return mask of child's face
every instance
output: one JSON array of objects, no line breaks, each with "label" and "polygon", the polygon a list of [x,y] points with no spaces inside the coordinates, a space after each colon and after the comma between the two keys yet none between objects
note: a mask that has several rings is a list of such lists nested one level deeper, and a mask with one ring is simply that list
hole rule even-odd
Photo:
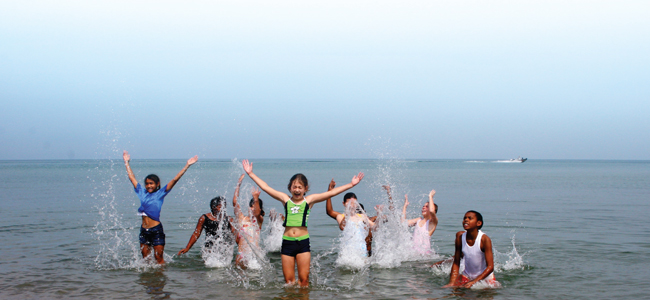
[{"label": "child's face", "polygon": [[352,206],[356,206],[357,200],[356,198],[352,197],[353,198],[349,198],[346,202],[343,203],[345,207]]},{"label": "child's face", "polygon": [[305,194],[307,190],[305,186],[298,180],[294,180],[296,181],[292,182],[290,191],[291,191],[293,197],[301,197]]},{"label": "child's face", "polygon": [[156,184],[153,180],[149,179],[145,179],[145,188],[149,194],[154,192],[159,188],[159,184]]},{"label": "child's face", "polygon": [[475,213],[471,212],[467,212],[464,217],[463,220],[463,228],[466,230],[471,230],[477,228],[480,224],[481,223],[477,218]]},{"label": "child's face", "polygon": [[220,205],[219,203],[218,205],[212,208],[212,211],[213,215],[220,212],[222,207],[221,203]]},{"label": "child's face", "polygon": [[423,207],[422,208],[422,215],[424,216],[428,215],[429,211],[429,203],[425,203]]},{"label": "child's face", "polygon": [[251,214],[255,215],[259,213],[260,213],[258,208],[257,210],[255,205],[254,205],[249,207],[250,211]]}]

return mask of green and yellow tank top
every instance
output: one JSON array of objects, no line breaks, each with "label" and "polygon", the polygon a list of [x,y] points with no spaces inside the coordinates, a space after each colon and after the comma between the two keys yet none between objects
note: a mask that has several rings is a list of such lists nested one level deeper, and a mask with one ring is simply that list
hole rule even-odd
[{"label": "green and yellow tank top", "polygon": [[307,224],[310,211],[309,207],[305,199],[298,205],[294,203],[291,199],[284,204],[285,212],[285,220],[283,226],[298,227],[302,226],[307,227]]}]

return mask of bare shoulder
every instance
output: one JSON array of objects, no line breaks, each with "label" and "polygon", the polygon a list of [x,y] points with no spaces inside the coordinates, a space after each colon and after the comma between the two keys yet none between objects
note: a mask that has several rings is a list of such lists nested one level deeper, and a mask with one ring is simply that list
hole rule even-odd
[{"label": "bare shoulder", "polygon": [[484,245],[490,245],[491,247],[491,241],[490,237],[485,234],[483,234],[481,238],[481,243],[482,247]]}]

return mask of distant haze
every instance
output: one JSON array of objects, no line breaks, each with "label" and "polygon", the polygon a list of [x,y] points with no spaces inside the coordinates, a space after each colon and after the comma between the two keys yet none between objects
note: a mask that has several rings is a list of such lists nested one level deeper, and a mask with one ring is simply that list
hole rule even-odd
[{"label": "distant haze", "polygon": [[126,148],[134,158],[188,158],[196,153],[202,158],[513,158],[521,155],[533,159],[650,159],[650,1],[641,1],[1,1],[0,12],[0,160],[118,158]]}]

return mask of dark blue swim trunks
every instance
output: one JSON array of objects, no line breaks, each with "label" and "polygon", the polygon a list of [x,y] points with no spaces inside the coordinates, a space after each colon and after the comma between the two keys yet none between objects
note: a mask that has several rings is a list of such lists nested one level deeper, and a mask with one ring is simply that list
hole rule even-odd
[{"label": "dark blue swim trunks", "polygon": [[140,235],[139,236],[140,244],[144,244],[154,246],[165,245],[165,235],[162,224],[147,229],[141,227]]},{"label": "dark blue swim trunks", "polygon": [[309,235],[306,235],[306,238],[303,239],[299,238],[290,238],[283,236],[281,252],[282,255],[286,255],[294,257],[298,254],[308,252],[310,252],[310,248]]}]

